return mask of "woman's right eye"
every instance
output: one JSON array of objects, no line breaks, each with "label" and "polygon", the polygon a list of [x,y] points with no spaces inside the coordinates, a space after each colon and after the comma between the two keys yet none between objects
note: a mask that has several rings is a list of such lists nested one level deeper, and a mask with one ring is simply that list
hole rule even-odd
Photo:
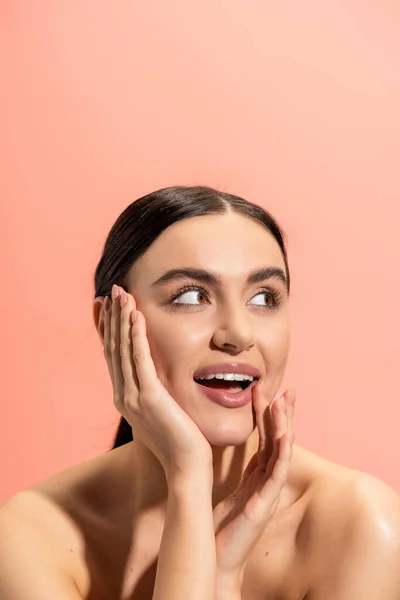
[{"label": "woman's right eye", "polygon": [[207,302],[207,298],[205,292],[195,289],[197,290],[192,290],[183,292],[173,300],[173,304],[196,305],[203,304]]}]

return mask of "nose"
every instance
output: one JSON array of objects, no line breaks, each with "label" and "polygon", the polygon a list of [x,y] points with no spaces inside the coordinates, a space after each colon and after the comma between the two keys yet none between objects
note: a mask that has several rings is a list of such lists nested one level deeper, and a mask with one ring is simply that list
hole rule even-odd
[{"label": "nose", "polygon": [[228,310],[225,305],[223,315],[219,317],[220,321],[214,333],[212,340],[215,346],[223,350],[238,354],[243,351],[249,350],[255,345],[255,334],[254,329],[242,309],[234,309]]}]

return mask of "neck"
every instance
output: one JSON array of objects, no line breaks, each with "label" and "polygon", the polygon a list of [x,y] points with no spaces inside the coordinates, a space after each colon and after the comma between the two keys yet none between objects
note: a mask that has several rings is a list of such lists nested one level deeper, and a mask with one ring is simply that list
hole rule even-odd
[{"label": "neck", "polygon": [[[168,489],[165,474],[161,464],[149,449],[138,441],[134,441],[127,446],[127,459],[128,467],[134,475],[134,498],[135,514],[150,509],[165,511],[166,503],[168,495]],[[212,502],[213,508],[223,499],[230,495],[239,485],[245,468],[258,447],[258,431],[255,429],[244,445],[236,446],[230,446],[226,447],[212,446],[213,458],[213,479]]]}]

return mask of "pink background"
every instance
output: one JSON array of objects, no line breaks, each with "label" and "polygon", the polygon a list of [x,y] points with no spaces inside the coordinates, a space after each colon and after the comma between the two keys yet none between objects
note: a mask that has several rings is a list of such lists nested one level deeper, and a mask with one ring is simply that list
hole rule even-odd
[{"label": "pink background", "polygon": [[400,133],[400,8],[398,1],[310,0],[284,2],[231,0],[118,2],[90,1],[38,2],[2,1],[0,17],[1,103],[1,280],[2,383],[0,437],[1,474],[0,494],[2,498],[57,471],[103,452],[109,446],[118,418],[113,405],[108,374],[92,319],[92,277],[106,236],[114,220],[129,203],[145,193],[168,185],[206,183],[236,193],[265,206],[281,223],[289,238],[289,255],[293,284],[292,311],[292,347],[284,386],[294,386],[297,391],[297,443],[335,461],[370,472],[400,491],[399,425],[400,295],[399,259]]}]

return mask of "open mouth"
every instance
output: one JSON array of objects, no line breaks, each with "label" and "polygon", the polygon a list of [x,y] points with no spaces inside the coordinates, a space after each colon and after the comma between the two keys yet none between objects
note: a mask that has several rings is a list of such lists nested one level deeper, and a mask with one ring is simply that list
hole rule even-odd
[{"label": "open mouth", "polygon": [[194,378],[194,381],[198,384],[208,388],[215,389],[223,390],[227,391],[231,393],[236,393],[247,389],[251,384],[257,380],[256,378],[243,380],[242,381],[232,380],[219,379],[215,378],[210,379],[202,378]]}]

